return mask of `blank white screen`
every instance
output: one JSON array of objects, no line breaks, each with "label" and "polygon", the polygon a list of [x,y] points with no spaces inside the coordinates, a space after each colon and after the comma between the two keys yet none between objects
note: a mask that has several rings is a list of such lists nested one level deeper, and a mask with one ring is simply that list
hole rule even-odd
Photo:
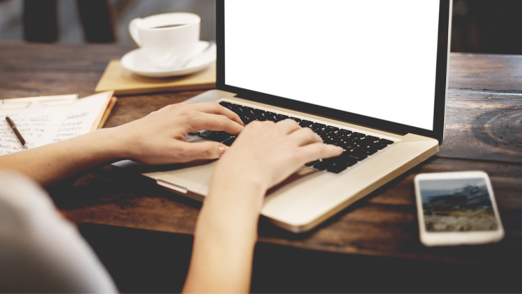
[{"label": "blank white screen", "polygon": [[225,84],[385,120],[429,130],[433,130],[439,6],[439,0],[293,0],[225,0]]}]

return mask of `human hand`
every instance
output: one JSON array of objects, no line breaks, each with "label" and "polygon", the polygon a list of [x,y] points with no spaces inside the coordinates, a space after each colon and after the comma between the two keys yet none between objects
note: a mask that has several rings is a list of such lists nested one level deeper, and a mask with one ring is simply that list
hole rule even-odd
[{"label": "human hand", "polygon": [[238,134],[243,130],[244,125],[238,115],[215,102],[190,104],[184,103],[169,105],[140,119],[112,129],[115,136],[123,157],[136,160],[148,164],[166,164],[181,163],[198,160],[218,159],[228,147],[220,143],[214,142],[187,143],[182,141],[187,133],[203,129],[217,131],[223,131],[233,134]]},{"label": "human hand", "polygon": [[208,195],[200,212],[195,232],[193,255],[184,292],[208,292],[208,288],[218,292],[243,292],[249,289],[253,254],[257,232],[257,222],[266,190],[282,181],[306,163],[321,158],[326,158],[340,155],[343,150],[339,147],[323,144],[322,139],[309,128],[301,128],[294,120],[286,120],[278,123],[253,121],[244,129],[224,155],[219,160],[213,174]]},{"label": "human hand", "polygon": [[322,138],[308,128],[301,128],[294,120],[286,120],[278,123],[256,121],[249,124],[237,138],[232,146],[220,160],[214,173],[214,178],[219,178],[219,182],[231,181],[235,185],[256,183],[265,190],[277,185],[306,163],[322,158],[336,157],[342,153],[342,148],[336,146],[323,144]]}]

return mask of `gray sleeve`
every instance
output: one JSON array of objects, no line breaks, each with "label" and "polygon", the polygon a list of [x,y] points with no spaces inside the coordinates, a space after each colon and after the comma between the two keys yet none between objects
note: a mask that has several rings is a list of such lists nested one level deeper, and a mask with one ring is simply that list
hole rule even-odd
[{"label": "gray sleeve", "polygon": [[117,289],[110,276],[93,251],[79,233],[75,226],[61,216],[57,211],[49,197],[42,189],[29,179],[12,173],[0,171],[0,292],[67,292],[116,293]]}]

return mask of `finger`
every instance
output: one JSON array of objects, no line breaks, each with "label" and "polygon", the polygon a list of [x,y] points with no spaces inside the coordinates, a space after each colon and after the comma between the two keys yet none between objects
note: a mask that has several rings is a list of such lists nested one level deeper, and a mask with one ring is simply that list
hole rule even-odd
[{"label": "finger", "polygon": [[301,129],[301,128],[294,120],[290,119],[286,119],[277,123],[277,124],[282,131],[286,134],[289,134],[297,130]]},{"label": "finger", "polygon": [[219,158],[228,148],[228,147],[220,143],[208,141],[204,142],[192,143],[183,142],[180,150],[178,155],[182,162],[188,162],[198,160],[210,160]]},{"label": "finger", "polygon": [[341,155],[344,150],[340,147],[334,145],[319,143],[310,144],[299,148],[299,156],[302,160],[303,164],[323,158],[327,158],[334,157]]},{"label": "finger", "polygon": [[199,112],[196,116],[191,119],[191,131],[195,131],[203,129],[215,131],[222,131],[233,134],[239,134],[244,128],[244,126],[232,120],[228,117],[223,115],[210,114],[202,112]]},{"label": "finger", "polygon": [[211,114],[215,114],[224,115],[228,117],[230,119],[242,125],[244,125],[244,124],[240,118],[236,113],[229,109],[223,106],[216,102],[207,102],[203,103],[199,103],[193,104],[194,108],[199,111]]},{"label": "finger", "polygon": [[309,128],[300,128],[289,135],[289,139],[299,146],[302,146],[315,143],[323,143],[323,141],[321,137]]}]

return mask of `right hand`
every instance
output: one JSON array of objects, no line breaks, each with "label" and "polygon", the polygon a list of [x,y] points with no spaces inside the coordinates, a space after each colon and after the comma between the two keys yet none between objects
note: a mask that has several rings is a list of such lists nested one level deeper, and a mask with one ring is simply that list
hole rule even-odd
[{"label": "right hand", "polygon": [[287,120],[276,123],[254,121],[244,128],[231,147],[219,160],[213,174],[208,195],[200,212],[195,232],[193,256],[184,290],[188,292],[245,292],[249,290],[253,255],[257,232],[257,223],[266,190],[282,181],[306,163],[321,158],[326,158],[340,155],[343,150],[339,147],[323,144],[322,139],[310,129],[300,127],[294,120]]},{"label": "right hand", "polygon": [[253,121],[241,133],[230,148],[218,162],[214,176],[220,180],[215,182],[230,182],[239,185],[255,184],[266,190],[281,182],[305,164],[318,159],[338,156],[343,152],[342,148],[336,146],[323,144],[322,138],[308,128],[301,128],[294,120],[287,120],[276,123]]}]

